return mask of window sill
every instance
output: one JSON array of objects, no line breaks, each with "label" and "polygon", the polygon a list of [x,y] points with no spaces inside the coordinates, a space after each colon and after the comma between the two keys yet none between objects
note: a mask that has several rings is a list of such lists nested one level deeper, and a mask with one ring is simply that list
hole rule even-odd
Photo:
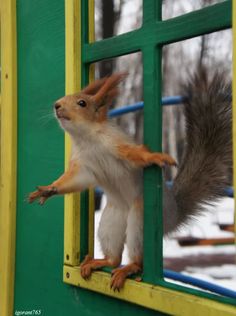
[{"label": "window sill", "polygon": [[155,286],[142,282],[138,282],[127,278],[124,288],[119,292],[114,292],[110,287],[110,274],[102,271],[98,271],[94,272],[89,280],[84,280],[80,274],[80,268],[64,265],[63,280],[65,283],[90,290],[112,297],[140,305],[154,310],[163,312],[172,315],[194,316],[203,315],[218,315],[231,316],[236,315],[235,307],[217,302],[213,300],[169,289],[162,286]]}]

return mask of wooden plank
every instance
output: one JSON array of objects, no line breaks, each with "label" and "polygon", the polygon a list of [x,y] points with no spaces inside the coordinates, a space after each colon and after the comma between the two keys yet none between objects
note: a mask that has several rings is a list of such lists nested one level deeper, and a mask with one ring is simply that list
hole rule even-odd
[{"label": "wooden plank", "polygon": [[136,52],[140,50],[141,45],[140,41],[142,40],[141,32],[142,33],[141,29],[136,30],[114,37],[113,37],[98,41],[92,44],[84,44],[83,51],[83,63],[89,63],[96,62],[104,59],[116,57],[127,54]]},{"label": "wooden plank", "polygon": [[[65,1],[66,35],[66,94],[74,93],[80,90],[81,86],[81,63],[80,65],[81,57],[81,28],[80,24],[81,10],[81,5],[80,0]],[[65,213],[64,218],[64,263],[72,265],[78,265],[80,254],[80,235],[78,227],[80,227],[80,199],[79,194],[65,195],[64,210]],[[70,157],[71,145],[69,135],[66,134],[65,139],[65,168],[66,170]]]},{"label": "wooden plank", "polygon": [[198,36],[205,34],[214,32],[226,29],[232,27],[232,4],[230,0],[217,4],[198,10],[192,12],[169,20],[164,21],[158,25],[157,25],[154,37],[156,41],[160,44],[164,45]]},{"label": "wooden plank", "polygon": [[[162,276],[163,272],[162,261],[162,230],[162,174],[161,169],[155,166],[152,166],[144,170],[144,253],[143,257],[144,263],[144,280],[151,283],[157,284]],[[143,51],[143,82],[144,104],[147,106],[144,106],[144,143],[153,151],[162,152],[162,116],[161,93],[162,79],[161,54],[162,56],[161,48],[157,48],[152,46]]]},{"label": "wooden plank", "polygon": [[124,288],[119,292],[114,292],[110,287],[110,282],[111,278],[110,274],[103,272],[94,272],[89,280],[84,280],[80,274],[80,268],[74,267],[64,266],[64,282],[93,291],[108,295],[109,296],[136,304],[143,306],[172,315],[189,316],[189,315],[194,316],[204,315],[213,316],[236,316],[236,308],[232,306],[224,304],[205,298],[162,287],[163,286],[156,286],[149,284],[128,279],[125,284]]},{"label": "wooden plank", "polygon": [[150,0],[148,1],[143,1],[143,25],[153,24],[154,23],[158,20],[159,21],[161,20],[162,12],[162,1]]},{"label": "wooden plank", "polygon": [[231,27],[232,21],[231,13],[232,7],[230,0],[211,6],[171,19],[165,21],[148,24],[144,24],[142,28],[112,38],[101,40],[92,44],[85,43],[83,49],[83,62],[88,63],[95,62],[103,59],[116,57],[127,54],[136,52],[143,49],[144,47],[157,44],[164,45],[209,33],[225,29]]},{"label": "wooden plank", "polygon": [[1,251],[0,260],[0,316],[9,316],[13,315],[14,299],[15,256],[16,213],[16,179],[17,157],[17,52],[16,17],[16,0],[3,1],[0,1],[1,25],[1,120],[0,124],[1,147],[1,162],[0,177],[1,181],[0,186],[0,247]]}]

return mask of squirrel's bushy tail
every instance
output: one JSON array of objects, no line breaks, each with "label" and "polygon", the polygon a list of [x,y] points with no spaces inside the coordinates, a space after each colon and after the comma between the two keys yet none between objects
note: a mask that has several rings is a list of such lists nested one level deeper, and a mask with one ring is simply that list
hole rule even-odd
[{"label": "squirrel's bushy tail", "polygon": [[178,173],[174,182],[173,188],[170,196],[166,190],[164,200],[164,219],[165,233],[172,231],[192,217],[204,209],[204,204],[214,202],[220,197],[224,196],[224,189],[231,184],[232,170],[232,105],[231,84],[226,79],[225,73],[221,72],[216,72],[211,78],[205,69],[201,69],[189,82],[184,88],[184,96],[186,96],[186,102],[184,106],[184,110],[186,122],[186,145],[184,157],[180,165]]}]

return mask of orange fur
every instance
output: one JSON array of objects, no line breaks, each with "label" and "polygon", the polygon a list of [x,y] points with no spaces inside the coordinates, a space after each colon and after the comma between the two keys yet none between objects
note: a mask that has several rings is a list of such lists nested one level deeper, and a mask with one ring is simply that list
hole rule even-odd
[{"label": "orange fur", "polygon": [[106,77],[101,79],[95,80],[95,81],[91,83],[83,89],[82,89],[81,93],[91,95],[93,95],[99,91],[99,90],[103,85],[108,78]]},{"label": "orange fur", "polygon": [[118,153],[122,159],[125,159],[129,161],[134,163],[136,166],[140,167],[144,167],[152,164],[156,164],[161,167],[162,167],[166,164],[171,165],[176,165],[175,161],[172,157],[167,154],[163,153],[153,153],[148,150],[146,146],[142,145],[137,145],[122,144],[118,145]]},{"label": "orange fur", "polygon": [[81,264],[80,266],[81,270],[81,276],[86,279],[89,278],[93,270],[95,270],[105,266],[113,268],[119,265],[121,261],[121,258],[119,258],[115,260],[111,260],[107,258],[101,259],[94,259],[88,255],[87,255],[84,260]]},{"label": "orange fur", "polygon": [[73,180],[74,176],[78,174],[79,170],[79,166],[78,162],[70,161],[68,170],[60,177],[55,181],[51,185],[58,188],[58,194],[64,194],[73,192],[76,190],[78,190],[78,188],[74,186],[74,182]]},{"label": "orange fur", "polygon": [[28,200],[31,203],[38,199],[40,204],[44,204],[47,199],[52,196],[58,194],[64,194],[78,191],[78,186],[75,186],[74,181],[73,182],[74,177],[79,171],[79,167],[77,162],[75,162],[71,161],[68,169],[65,173],[50,185],[46,186],[39,186],[36,191],[33,192],[29,195]]},{"label": "orange fur", "polygon": [[100,108],[99,111],[98,115],[96,119],[96,122],[101,123],[107,120],[108,107],[106,106],[104,106]]},{"label": "orange fur", "polygon": [[138,209],[142,209],[143,207],[143,199],[144,198],[141,197],[137,198],[134,202],[134,208]]},{"label": "orange fur", "polygon": [[115,74],[111,76],[107,79],[105,83],[101,88],[93,97],[93,99],[97,105],[98,106],[102,106],[104,102],[104,99],[106,99],[111,91],[128,75],[123,73],[121,74]]},{"label": "orange fur", "polygon": [[[115,74],[111,76],[97,80],[90,84],[86,87],[79,93],[73,95],[69,95],[62,98],[57,101],[56,104],[58,108],[55,111],[58,118],[65,118],[65,120],[60,120],[61,126],[65,129],[69,122],[78,123],[85,123],[94,122],[101,123],[107,120],[107,116],[108,108],[111,104],[113,100],[118,94],[119,90],[116,86],[125,78],[126,74]],[[86,107],[80,107],[78,102],[82,100],[86,102]]]}]

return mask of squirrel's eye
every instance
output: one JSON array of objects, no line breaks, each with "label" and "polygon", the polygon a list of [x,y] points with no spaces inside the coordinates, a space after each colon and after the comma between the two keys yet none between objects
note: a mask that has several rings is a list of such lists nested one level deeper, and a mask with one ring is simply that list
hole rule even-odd
[{"label": "squirrel's eye", "polygon": [[81,100],[77,101],[77,104],[82,107],[86,107],[87,104],[86,103],[84,100]]}]

